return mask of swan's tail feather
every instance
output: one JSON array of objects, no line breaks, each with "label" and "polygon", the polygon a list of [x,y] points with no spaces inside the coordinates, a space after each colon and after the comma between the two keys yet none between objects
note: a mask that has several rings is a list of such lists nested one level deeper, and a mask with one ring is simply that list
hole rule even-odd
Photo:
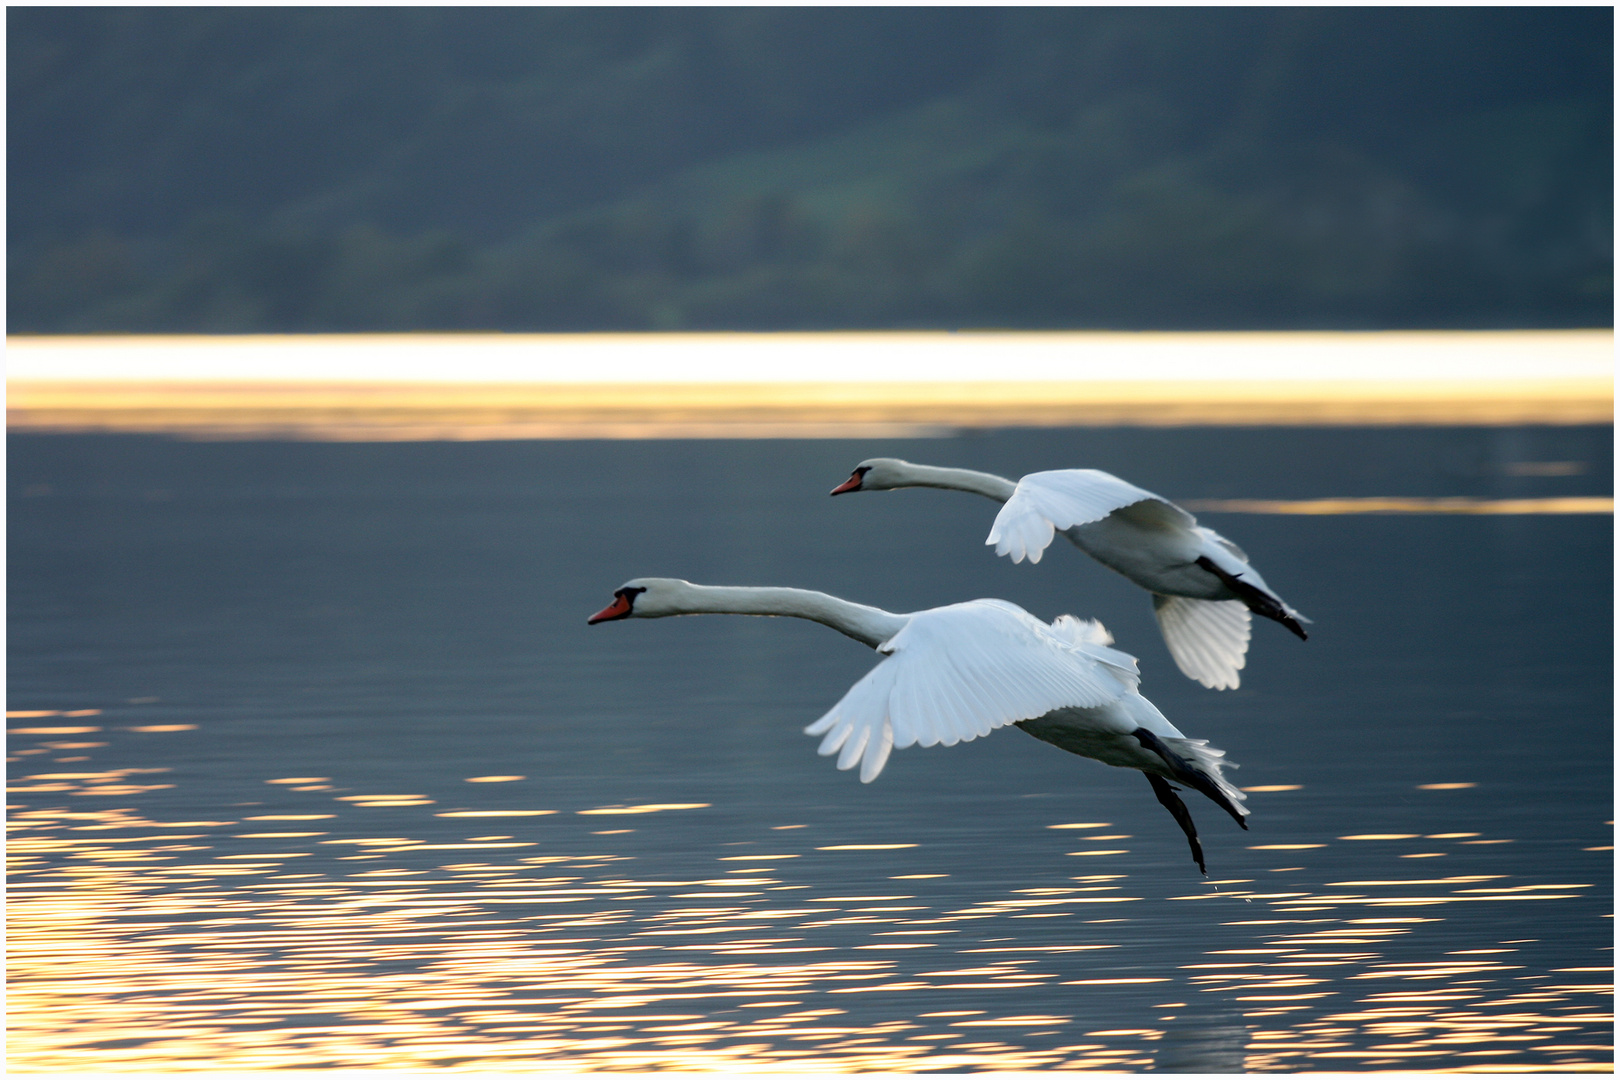
[{"label": "swan's tail feather", "polygon": [[1314,621],[1300,613],[1284,602],[1278,599],[1276,603],[1277,611],[1260,610],[1261,614],[1278,622],[1302,640],[1308,640],[1308,635],[1301,624],[1309,624]]},{"label": "swan's tail feather", "polygon": [[1173,738],[1165,740],[1186,759],[1194,763],[1195,770],[1203,776],[1216,791],[1211,791],[1200,785],[1194,785],[1224,808],[1243,828],[1248,829],[1244,820],[1251,812],[1246,805],[1246,794],[1225,779],[1223,768],[1239,768],[1236,763],[1225,761],[1225,751],[1209,746],[1207,740]]},{"label": "swan's tail feather", "polygon": [[1245,805],[1246,795],[1226,780],[1222,770],[1237,765],[1224,761],[1225,752],[1209,746],[1207,740],[1197,740],[1180,737],[1160,737],[1142,727],[1132,733],[1142,746],[1158,755],[1165,763],[1173,779],[1203,793],[1228,813],[1242,828],[1247,829],[1246,818],[1250,812]]},{"label": "swan's tail feather", "polygon": [[1280,623],[1302,640],[1308,640],[1308,636],[1301,624],[1311,622],[1276,595],[1245,579],[1242,574],[1230,572],[1220,567],[1209,556],[1200,556],[1194,563],[1215,575],[1253,612]]}]

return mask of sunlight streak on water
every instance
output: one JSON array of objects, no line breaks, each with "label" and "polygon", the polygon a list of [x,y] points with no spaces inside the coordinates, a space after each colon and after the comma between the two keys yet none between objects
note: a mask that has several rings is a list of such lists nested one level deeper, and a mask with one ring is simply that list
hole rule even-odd
[{"label": "sunlight streak on water", "polygon": [[8,338],[8,428],[13,431],[177,433],[200,439],[264,438],[346,442],[520,439],[934,437],[982,429],[1087,425],[1603,424],[1613,422],[1612,331],[1182,333],[1051,332],[506,335],[105,336]]},{"label": "sunlight streak on water", "polygon": [[[770,853],[737,853],[716,835],[708,869],[606,850],[567,823],[627,813],[650,828],[709,804],[433,811],[433,800],[304,790],[292,811],[165,822],[129,805],[167,768],[59,769],[52,765],[19,775],[9,820],[12,1069],[184,1071],[305,1067],[578,1070],[914,1071],[1150,1068],[1184,1033],[1176,1026],[1194,997],[1223,1001],[1235,1018],[1230,1032],[1189,1036],[1230,1046],[1250,1072],[1320,1068],[1497,1068],[1607,1071],[1611,1055],[1609,966],[1535,967],[1533,940],[1475,941],[1464,947],[1446,932],[1448,908],[1532,904],[1536,928],[1555,924],[1588,883],[1516,881],[1504,874],[1403,874],[1402,855],[1476,841],[1478,833],[1343,836],[1332,842],[1383,855],[1385,873],[1351,880],[1214,881],[1163,903],[1195,906],[1232,934],[1196,962],[1149,968],[1115,959],[1150,900],[1129,894],[1131,859],[1108,824],[1053,822],[1048,828],[1086,830],[1088,865],[1067,884],[961,897],[936,874],[878,875],[856,892],[819,883],[818,859],[872,858],[917,844],[821,844],[791,829],[773,832]],[[92,750],[101,744],[57,740],[99,731],[98,725],[13,727],[14,761],[31,762],[27,750]],[[1140,995],[1152,1026],[1098,1027],[1092,996]],[[522,839],[478,832],[447,843],[440,822],[495,813],[518,819],[494,827],[538,829]],[[882,1019],[853,1022],[855,999],[884,1004]]]},{"label": "sunlight streak on water", "polygon": [[1331,498],[1299,500],[1260,500],[1256,499],[1186,500],[1184,507],[1196,512],[1326,515],[1410,513],[1435,514],[1613,514],[1615,505],[1612,497],[1578,496],[1572,497],[1489,499],[1462,497],[1425,498],[1391,497]]},{"label": "sunlight streak on water", "polygon": [[1378,381],[1612,379],[1613,332],[1609,330],[1532,331],[1201,332],[961,331],[597,334],[380,334],[117,336],[23,336],[8,338],[8,375],[23,380],[110,380],[551,383],[959,382],[1113,380],[1164,381]]}]

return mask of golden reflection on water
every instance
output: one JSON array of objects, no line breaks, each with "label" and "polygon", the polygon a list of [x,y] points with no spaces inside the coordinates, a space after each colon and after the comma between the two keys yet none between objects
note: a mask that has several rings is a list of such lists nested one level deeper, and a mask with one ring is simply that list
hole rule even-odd
[{"label": "golden reflection on water", "polygon": [[[1613,418],[1612,330],[1577,331],[1280,333],[922,332],[755,334],[117,336],[8,338],[8,429],[15,431],[171,433],[197,438],[292,438],[343,441],[593,438],[939,437],[988,428],[1143,425],[1610,424]],[[1566,475],[1559,462],[1537,463],[1522,475]]]},{"label": "golden reflection on water", "polygon": [[1582,496],[1494,499],[1458,496],[1420,498],[1420,497],[1380,497],[1328,498],[1296,500],[1222,499],[1185,500],[1186,509],[1201,512],[1312,515],[1377,514],[1409,513],[1430,514],[1515,515],[1549,514],[1553,515],[1614,514],[1614,499],[1610,496]]},{"label": "golden reflection on water", "polygon": [[[1441,932],[1454,905],[1535,904],[1521,934],[1552,924],[1591,884],[1522,882],[1503,874],[1405,874],[1404,847],[1478,843],[1479,833],[1350,834],[1335,841],[1384,858],[1388,873],[1288,888],[1242,878],[1211,881],[1167,900],[1145,898],[1122,872],[1075,873],[1066,883],[962,898],[939,873],[875,874],[855,888],[818,885],[817,861],[918,847],[914,844],[817,844],[796,825],[774,825],[768,853],[715,854],[711,871],[663,877],[636,871],[636,857],[589,849],[569,855],[502,832],[558,810],[435,810],[425,796],[305,794],[310,813],[243,813],[224,820],[166,820],[130,805],[160,786],[131,780],[164,769],[57,769],[26,752],[92,748],[85,724],[12,728],[19,773],[10,814],[10,1067],[17,1070],[184,1071],[317,1067],[542,1070],[917,1071],[1148,1068],[1199,999],[1229,1006],[1238,1064],[1250,1071],[1360,1068],[1609,1071],[1613,969],[1594,963],[1536,971],[1525,957],[1535,938],[1469,942]],[[1150,968],[1118,957],[1167,904],[1224,931],[1208,946]],[[574,816],[635,816],[646,828],[707,803],[582,807]],[[1144,993],[1143,1026],[1105,1026],[1099,1002]],[[1108,822],[1053,823],[1088,844],[1131,840]],[[270,778],[282,790],[321,788],[324,777]],[[468,819],[468,837],[444,843],[443,820]],[[1129,860],[1113,858],[1077,869],[1129,870]],[[1036,935],[1049,926],[1071,927],[1078,941]],[[1120,856],[1129,849],[1095,846],[1071,856]],[[1325,844],[1255,845],[1255,850],[1321,849]]]}]

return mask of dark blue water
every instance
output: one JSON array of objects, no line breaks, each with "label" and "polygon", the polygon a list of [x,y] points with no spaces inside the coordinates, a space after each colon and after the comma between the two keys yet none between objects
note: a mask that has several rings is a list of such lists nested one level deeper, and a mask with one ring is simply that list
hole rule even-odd
[{"label": "dark blue water", "polygon": [[[970,495],[922,490],[826,498],[856,462],[875,453],[1015,475],[1056,466],[1101,467],[1174,499],[1610,495],[1610,429],[1095,430],[1001,433],[947,440],[360,444],[194,443],[131,437],[12,437],[9,441],[9,700],[12,765],[12,1065],[14,1069],[567,1064],[581,1068],[1192,1069],[1575,1067],[1611,1061],[1612,518],[1601,515],[1200,515],[1239,542],[1288,601],[1316,620],[1309,643],[1258,621],[1241,690],[1212,693],[1179,676],[1159,640],[1145,594],[1060,543],[1039,566],[1011,565],[982,546],[995,506]],[[1064,612],[1100,618],[1143,666],[1145,693],[1185,732],[1228,750],[1254,811],[1245,834],[1206,800],[1194,804],[1211,872],[1206,883],[1141,776],[1071,756],[1010,729],[955,747],[898,751],[873,785],[836,770],[801,732],[877,659],[839,634],[796,620],[709,617],[585,626],[623,580],[648,575],[813,588],[898,611],[998,595],[1048,620]]]}]

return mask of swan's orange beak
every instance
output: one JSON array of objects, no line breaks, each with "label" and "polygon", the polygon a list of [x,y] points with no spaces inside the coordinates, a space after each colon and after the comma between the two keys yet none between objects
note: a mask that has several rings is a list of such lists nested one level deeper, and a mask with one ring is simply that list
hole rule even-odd
[{"label": "swan's orange beak", "polygon": [[632,602],[629,596],[622,594],[616,595],[612,603],[589,618],[587,624],[592,625],[597,623],[627,617],[632,611]]},{"label": "swan's orange beak", "polygon": [[863,478],[863,474],[858,470],[847,480],[833,489],[829,494],[835,496],[839,494],[861,489]]}]

